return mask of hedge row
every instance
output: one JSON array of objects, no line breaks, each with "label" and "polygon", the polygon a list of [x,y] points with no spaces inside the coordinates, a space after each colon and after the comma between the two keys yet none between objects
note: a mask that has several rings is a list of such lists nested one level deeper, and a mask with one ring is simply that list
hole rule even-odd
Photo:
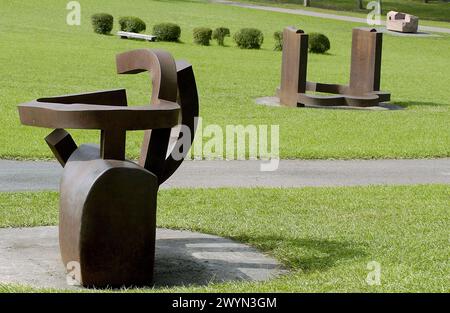
[{"label": "hedge row", "polygon": [[[252,28],[243,28],[234,34],[233,38],[237,45],[239,47],[243,49],[259,49],[264,41],[264,37],[262,32],[260,30]],[[209,28],[201,27],[193,30],[194,43],[201,45],[207,46],[210,44],[210,40],[213,39],[217,40],[219,46],[224,46],[224,42],[225,38],[230,36],[230,30],[224,27],[220,27],[214,30]]]},{"label": "hedge row", "polygon": [[[163,23],[153,26],[153,34],[161,41],[178,41],[180,37],[181,33],[181,29],[178,25],[171,23]],[[112,31],[113,27],[114,19],[112,15],[105,13],[100,13],[92,15],[91,20],[94,32],[101,34],[108,34]],[[146,26],[145,22],[141,19],[137,17],[129,16],[119,18],[120,31],[124,31],[129,32],[139,33],[146,30]]]},{"label": "hedge row", "polygon": [[105,13],[99,13],[91,16],[91,19],[94,30],[95,33],[102,34],[109,34],[111,31],[113,27],[113,23],[114,19],[112,15]]},{"label": "hedge row", "polygon": [[[243,28],[234,34],[233,38],[239,48],[246,49],[259,49],[264,41],[264,35],[260,30],[253,28]],[[216,39],[219,45],[223,46],[225,37],[230,35],[230,29],[222,27],[218,28],[213,31],[211,28],[200,27],[193,30],[194,43],[201,45],[208,46],[211,39]],[[316,53],[324,53],[330,49],[330,41],[325,35],[318,33],[311,33],[309,36],[309,52]],[[281,51],[283,47],[283,32],[278,31],[273,34],[275,42],[274,50]]]},{"label": "hedge row", "polygon": [[[223,46],[225,38],[230,36],[230,29],[223,27],[216,28],[213,32],[212,28],[198,27],[193,30],[193,37],[194,43],[205,46],[209,46],[212,39],[217,40],[218,45]],[[234,34],[233,38],[239,48],[244,49],[259,49],[264,41],[264,36],[262,32],[255,28],[243,28]],[[159,41],[170,41],[174,42],[179,41],[181,34],[181,29],[179,25],[172,23],[163,23],[153,26],[153,33]],[[94,32],[101,34],[109,34],[113,27],[114,19],[112,15],[105,13],[98,13],[91,16]],[[318,33],[311,33],[309,37],[309,51],[313,53],[324,53],[330,49],[330,41],[325,35]],[[139,33],[146,30],[146,25],[144,21],[137,17],[128,16],[119,18],[119,24],[122,31]],[[283,45],[283,33],[279,31],[274,33],[275,46],[274,50],[282,51]]]},{"label": "hedge row", "polygon": [[137,17],[129,16],[125,17],[121,17],[119,20],[119,23],[121,31],[137,33],[139,33],[146,30],[146,26],[145,22],[141,19]]},{"label": "hedge row", "polygon": [[[316,53],[324,53],[330,49],[330,42],[328,38],[323,34],[319,33],[310,33],[309,36],[308,44],[308,48],[309,52]],[[281,51],[283,47],[283,32],[279,31],[278,31],[274,33],[274,37],[275,43],[274,50],[279,51]]]},{"label": "hedge row", "polygon": [[[114,19],[112,15],[105,13],[98,13],[91,16],[91,20],[93,28],[95,33],[102,34],[109,34],[113,28]],[[146,30],[146,25],[144,21],[137,17],[129,16],[119,18],[119,23],[121,31],[132,32],[139,33]]]},{"label": "hedge row", "polygon": [[157,37],[157,40],[162,41],[179,41],[179,39],[181,35],[181,29],[179,25],[172,23],[160,23],[162,24],[158,24],[153,27],[153,35]]}]

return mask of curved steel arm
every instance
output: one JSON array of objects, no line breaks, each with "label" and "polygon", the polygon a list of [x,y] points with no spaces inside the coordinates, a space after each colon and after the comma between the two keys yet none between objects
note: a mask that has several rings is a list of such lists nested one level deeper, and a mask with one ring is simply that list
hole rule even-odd
[{"label": "curved steel arm", "polygon": [[177,96],[177,76],[175,60],[173,58],[171,54],[161,50],[139,49],[119,54],[116,57],[117,72],[120,74],[135,74],[147,71],[150,72],[152,84],[152,89],[151,104],[157,104],[159,99],[176,102]]},{"label": "curved steel arm", "polygon": [[[142,146],[139,164],[156,175],[158,178],[158,183],[161,184],[171,176],[183,161],[193,141],[196,128],[195,119],[198,115],[198,97],[196,84],[192,66],[186,62],[182,61],[175,63],[173,58],[169,53],[159,50],[140,49],[123,53],[116,57],[118,74],[134,74],[146,71],[151,72],[152,88],[151,104],[154,105],[164,100],[173,101],[177,101],[181,108],[181,124],[188,127],[190,131],[190,137],[188,141],[184,141],[185,145],[181,157],[173,158],[172,153],[167,156],[167,152],[170,139],[171,129],[157,129],[146,131]],[[186,134],[179,134],[177,140],[179,140]]]},{"label": "curved steel arm", "polygon": [[[199,101],[195,77],[192,66],[188,63],[184,61],[177,61],[178,89],[178,102],[181,108],[181,124],[189,130],[189,134],[183,133],[178,135],[177,142],[182,142],[183,146],[183,151],[181,155],[177,154],[176,158],[172,152],[167,158],[164,171],[159,181],[160,184],[167,180],[178,168],[186,157],[193,142],[195,135],[197,124],[196,120],[199,114]],[[184,136],[188,136],[187,135],[191,136],[186,141]],[[174,149],[178,149],[178,145],[175,145]]]}]

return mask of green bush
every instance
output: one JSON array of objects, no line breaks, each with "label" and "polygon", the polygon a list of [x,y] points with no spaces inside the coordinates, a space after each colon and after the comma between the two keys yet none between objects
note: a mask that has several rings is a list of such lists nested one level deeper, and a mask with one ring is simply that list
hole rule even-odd
[{"label": "green bush", "polygon": [[144,21],[137,17],[129,16],[125,17],[122,17],[119,19],[120,29],[127,32],[139,33],[146,30],[146,25]]},{"label": "green bush", "polygon": [[278,31],[274,33],[274,37],[275,43],[274,50],[277,51],[281,51],[283,48],[283,33],[282,31]]},{"label": "green bush", "polygon": [[309,52],[316,53],[324,53],[330,49],[330,42],[328,38],[323,34],[317,33],[311,33],[309,36]]},{"label": "green bush", "polygon": [[234,35],[234,39],[238,47],[242,49],[259,49],[261,46],[264,40],[264,38],[263,34],[260,30],[252,28],[245,28],[243,29],[242,29]]},{"label": "green bush", "polygon": [[179,25],[172,23],[160,23],[162,24],[158,24],[153,27],[153,35],[156,36],[159,41],[178,41],[180,37],[181,33],[181,29]]},{"label": "green bush", "polygon": [[95,33],[102,34],[109,34],[111,31],[113,27],[113,23],[114,19],[112,15],[105,13],[98,13],[91,16],[91,20],[93,28]]},{"label": "green bush", "polygon": [[199,27],[194,29],[193,32],[194,43],[205,46],[209,46],[210,42],[210,41],[212,38],[212,29],[203,27]]},{"label": "green bush", "polygon": [[216,28],[212,34],[212,38],[218,42],[218,45],[223,46],[224,46],[224,43],[225,37],[229,37],[230,35],[230,31],[228,28],[222,27],[218,27],[220,28]]}]

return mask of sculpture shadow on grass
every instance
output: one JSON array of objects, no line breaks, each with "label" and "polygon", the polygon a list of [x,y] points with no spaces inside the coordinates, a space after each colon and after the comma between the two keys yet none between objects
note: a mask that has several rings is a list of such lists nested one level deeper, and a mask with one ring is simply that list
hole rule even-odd
[{"label": "sculpture shadow on grass", "polygon": [[277,256],[276,250],[281,250],[283,264],[290,269],[306,272],[321,270],[326,270],[334,266],[337,262],[349,259],[360,258],[366,256],[366,247],[363,243],[346,241],[342,241],[310,238],[285,238],[278,236],[256,236],[251,237],[239,237],[237,240],[255,243],[260,243],[264,251],[270,251]]},{"label": "sculpture shadow on grass", "polygon": [[450,106],[450,103],[445,104],[445,103],[428,102],[422,101],[417,101],[411,100],[413,101],[398,101],[392,102],[392,104],[400,107],[407,108],[412,106],[416,106],[433,107],[431,106],[439,107]]},{"label": "sculpture shadow on grass", "polygon": [[182,232],[188,238],[168,238],[165,230],[159,230],[158,234],[164,238],[157,238],[155,274],[154,279],[154,287],[167,287],[195,285],[206,285],[210,283],[218,283],[230,281],[264,281],[278,276],[287,272],[278,262],[271,258],[266,256],[250,246],[227,239],[219,237],[187,232]]},{"label": "sculpture shadow on grass", "polygon": [[[285,268],[274,259],[245,244],[216,236],[190,232],[158,229],[156,244],[156,262],[154,280],[154,285],[147,288],[158,288],[182,286],[203,286],[213,283],[236,281],[263,281],[275,278],[288,272],[286,267],[306,273],[312,271],[326,271],[340,261],[366,257],[364,243],[308,238],[289,238],[278,236],[240,236],[236,240],[249,242],[275,255],[284,262]],[[0,245],[0,283],[15,284],[61,289],[78,289],[79,287],[67,285],[63,266],[59,256],[57,227],[38,227],[36,228],[12,229],[0,230],[2,241]]]}]

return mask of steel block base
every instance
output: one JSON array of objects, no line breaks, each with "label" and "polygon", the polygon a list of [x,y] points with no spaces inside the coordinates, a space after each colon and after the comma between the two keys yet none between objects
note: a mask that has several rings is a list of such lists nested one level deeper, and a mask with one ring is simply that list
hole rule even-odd
[{"label": "steel block base", "polygon": [[68,269],[79,267],[79,277],[75,277],[83,286],[100,288],[111,287],[151,285],[153,276],[156,228],[156,206],[158,183],[155,175],[130,161],[104,160],[99,158],[100,151],[98,147],[84,144],[74,152],[66,163],[61,181],[59,238],[62,260]]}]

